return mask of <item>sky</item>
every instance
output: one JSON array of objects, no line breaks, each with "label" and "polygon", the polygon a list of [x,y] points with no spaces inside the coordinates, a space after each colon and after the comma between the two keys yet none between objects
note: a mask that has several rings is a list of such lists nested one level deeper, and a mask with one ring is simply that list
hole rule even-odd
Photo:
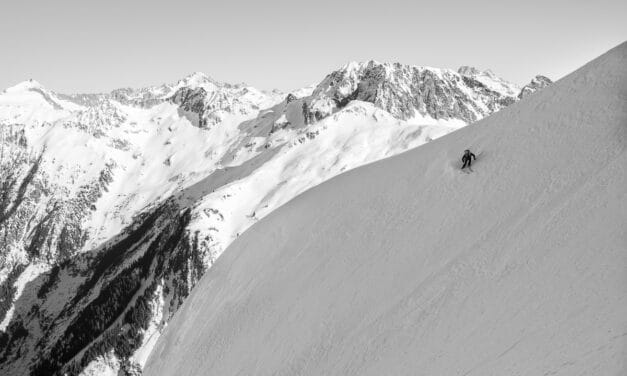
[{"label": "sky", "polygon": [[456,69],[463,64],[492,70],[501,77],[523,85],[538,73],[558,79],[611,48],[627,40],[627,0],[530,0],[472,1],[362,0],[270,1],[132,0],[85,1],[67,0],[44,0],[3,1],[0,5],[0,90],[27,79],[35,79],[48,88],[61,93],[103,92],[122,87],[140,87],[176,81],[192,72],[201,71],[220,81],[235,83],[243,82],[262,89],[292,90],[318,82],[327,74],[348,62],[371,60]]}]

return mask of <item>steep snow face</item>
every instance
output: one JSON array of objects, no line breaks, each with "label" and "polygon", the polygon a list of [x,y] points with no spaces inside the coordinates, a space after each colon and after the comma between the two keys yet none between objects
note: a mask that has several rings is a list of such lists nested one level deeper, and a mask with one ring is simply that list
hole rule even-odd
[{"label": "steep snow face", "polygon": [[275,131],[261,143],[257,136],[244,141],[252,147],[264,148],[268,145],[281,145],[267,149],[246,161],[216,172],[180,193],[179,199],[192,205],[194,215],[189,228],[191,232],[207,235],[200,243],[203,253],[208,254],[213,262],[229,244],[255,222],[305,190],[349,169],[416,147],[446,134],[464,125],[458,121],[427,123],[403,121],[367,102],[354,101],[339,112],[303,129],[297,130],[288,128]]},{"label": "steep snow face", "polygon": [[[119,372],[134,373],[142,366],[165,325],[198,280],[233,240],[264,216],[307,189],[349,169],[416,147],[467,124],[466,119],[448,108],[458,101],[447,80],[431,81],[434,101],[428,102],[433,114],[448,112],[447,118],[417,111],[407,118],[404,111],[413,92],[405,90],[406,78],[393,71],[375,84],[385,88],[376,101],[366,94],[344,98],[324,116],[312,114],[306,107],[328,94],[329,80],[286,94],[263,92],[246,86],[221,83],[198,72],[174,84],[138,89],[122,89],[106,94],[60,95],[33,83],[25,83],[0,95],[6,114],[10,114],[2,124],[3,170],[12,172],[2,177],[3,200],[0,204],[0,243],[7,251],[0,253],[0,345],[0,373],[13,375],[28,369],[35,373]],[[488,97],[477,93],[465,97],[486,114],[501,107],[487,105]],[[349,76],[362,81],[366,63],[351,65]],[[462,80],[455,72],[445,73],[429,68],[437,76],[449,74]]]},{"label": "steep snow face", "polygon": [[520,89],[515,85],[499,78],[489,71],[483,72],[469,68],[461,69],[459,73],[450,70],[371,61],[363,63],[349,63],[339,70],[328,75],[314,91],[311,98],[304,103],[304,110],[308,121],[318,120],[345,106],[349,102],[355,99],[373,103],[398,118],[406,120],[417,117],[429,117],[435,119],[460,119],[466,122],[473,122],[514,102]]},{"label": "steep snow face", "polygon": [[[306,192],[267,216],[237,239],[202,280],[173,318],[153,351],[144,372],[148,375],[245,374],[270,375],[407,375],[419,373],[438,375],[573,374],[624,374],[627,339],[627,237],[627,127],[627,42],[607,53],[552,86],[484,120],[401,155],[348,172]],[[459,151],[469,147],[479,155],[471,174],[459,173]]]}]

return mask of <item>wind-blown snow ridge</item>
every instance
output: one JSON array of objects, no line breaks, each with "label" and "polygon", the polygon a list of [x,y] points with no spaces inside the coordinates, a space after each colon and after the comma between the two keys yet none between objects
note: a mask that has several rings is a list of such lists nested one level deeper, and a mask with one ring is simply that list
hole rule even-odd
[{"label": "wind-blown snow ridge", "polygon": [[[267,216],[237,239],[200,282],[173,318],[150,356],[145,371],[147,375],[245,374],[266,375],[412,375],[417,373],[435,375],[623,375],[627,343],[627,263],[625,230],[627,223],[627,42],[540,92],[484,120],[401,155],[347,172],[306,192]],[[459,173],[459,151],[469,147],[479,155],[472,174]]]}]

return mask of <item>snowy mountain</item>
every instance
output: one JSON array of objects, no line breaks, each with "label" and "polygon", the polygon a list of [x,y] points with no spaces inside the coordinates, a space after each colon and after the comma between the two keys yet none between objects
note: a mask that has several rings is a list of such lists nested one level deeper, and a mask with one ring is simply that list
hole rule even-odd
[{"label": "snowy mountain", "polygon": [[[540,92],[481,121],[404,154],[347,172],[302,194],[268,215],[236,240],[200,282],[176,314],[157,343],[144,370],[147,375],[485,375],[621,375],[626,373],[627,325],[627,188],[627,42]],[[459,172],[459,151],[469,147],[478,152],[473,173]]]},{"label": "snowy mountain", "polygon": [[544,88],[552,84],[552,81],[546,77],[541,75],[537,75],[537,76],[533,78],[531,82],[523,87],[518,95],[518,98],[521,99],[526,96]]},{"label": "snowy mountain", "polygon": [[3,172],[0,195],[0,368],[3,374],[139,373],[161,331],[197,282],[229,244],[253,224],[300,193],[344,171],[421,145],[492,113],[517,100],[520,88],[489,73],[467,68],[456,71],[371,62],[351,63],[327,76],[320,84],[285,94],[219,82],[197,72],[175,83],[140,89],[119,89],[110,93],[64,95],[51,91],[34,81],[23,82],[0,93],[0,160]]},{"label": "snowy mountain", "polygon": [[341,69],[327,76],[314,91],[311,100],[306,102],[307,120],[320,119],[342,107],[354,99],[372,103],[400,119],[406,120],[414,118],[430,117],[436,119],[458,119],[468,122],[477,120],[514,102],[520,91],[518,87],[497,77],[489,71],[484,72],[466,67],[459,68],[459,73],[450,70],[388,63],[383,64],[373,61],[365,63],[349,63]]}]

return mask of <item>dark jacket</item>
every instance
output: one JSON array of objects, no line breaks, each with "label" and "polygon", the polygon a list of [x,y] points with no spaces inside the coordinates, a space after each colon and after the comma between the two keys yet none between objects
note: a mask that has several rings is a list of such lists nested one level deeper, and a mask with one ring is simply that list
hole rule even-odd
[{"label": "dark jacket", "polygon": [[476,160],[476,156],[472,153],[467,153],[469,154],[464,154],[462,158],[462,162],[471,161],[471,158],[475,160]]}]

